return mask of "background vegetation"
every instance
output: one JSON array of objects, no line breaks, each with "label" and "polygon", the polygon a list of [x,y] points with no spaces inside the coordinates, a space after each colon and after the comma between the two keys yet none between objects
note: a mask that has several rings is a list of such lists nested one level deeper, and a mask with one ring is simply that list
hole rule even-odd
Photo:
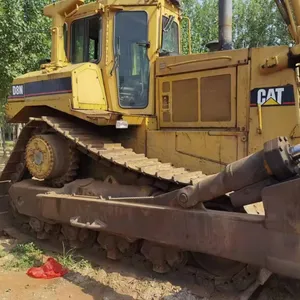
[{"label": "background vegetation", "polygon": [[[242,48],[278,45],[287,45],[291,43],[290,37],[288,33],[286,25],[283,21],[274,0],[233,0],[233,40],[235,49]],[[218,0],[184,0],[183,4],[184,14],[190,18],[192,23],[192,48],[193,52],[202,52],[207,51],[205,46],[209,41],[218,40]],[[188,50],[187,41],[187,24],[183,24],[183,49],[186,54]]]},{"label": "background vegetation", "polygon": [[[50,57],[50,20],[42,15],[42,10],[45,5],[51,3],[53,0],[0,0],[0,119],[0,126],[4,126],[4,105],[6,101],[12,79],[19,75],[38,68],[40,59],[46,58]],[[234,48],[249,47],[257,47],[290,43],[289,35],[273,0],[233,0],[233,24]],[[210,41],[218,39],[218,0],[184,0],[183,3],[184,14],[190,17],[192,24],[192,32],[193,52],[200,52],[207,51],[205,45]],[[183,24],[183,52],[187,53],[188,48],[187,43],[187,24]]]}]

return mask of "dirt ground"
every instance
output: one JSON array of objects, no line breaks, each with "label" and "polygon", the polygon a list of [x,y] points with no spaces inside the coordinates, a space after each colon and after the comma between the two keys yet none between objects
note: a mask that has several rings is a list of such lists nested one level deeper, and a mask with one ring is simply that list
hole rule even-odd
[{"label": "dirt ground", "polygon": [[[126,259],[121,262],[114,262],[106,259],[103,252],[99,252],[99,257],[90,257],[90,261],[97,262],[95,263],[81,266],[78,270],[74,269],[70,269],[69,273],[62,278],[49,280],[39,279],[33,279],[26,275],[27,269],[21,265],[15,263],[19,258],[12,256],[11,251],[18,242],[17,240],[1,236],[0,241],[0,300],[26,300],[51,299],[56,300],[75,299],[86,300],[90,299],[101,300],[137,299],[150,300],[154,299],[177,300],[188,300],[205,299],[205,297],[199,297],[195,295],[196,287],[201,294],[200,287],[197,287],[191,275],[175,273],[170,276],[166,276],[154,274],[150,269],[148,265],[144,263],[142,257],[137,255],[132,259]],[[54,255],[51,251],[46,250],[44,260],[49,256]],[[190,286],[195,292],[193,293],[185,286]],[[17,266],[17,270],[13,269]]]},{"label": "dirt ground", "polygon": [[[77,300],[129,300],[133,299],[148,300],[162,299],[167,300],[239,300],[237,298],[220,293],[208,294],[205,288],[197,284],[195,277],[189,270],[176,272],[166,275],[153,274],[149,265],[143,260],[142,256],[137,255],[132,258],[125,259],[120,262],[116,262],[106,259],[104,252],[93,252],[85,256],[81,253],[85,259],[77,269],[74,262],[74,267],[66,260],[66,265],[69,269],[69,273],[62,278],[49,280],[39,279],[33,279],[26,275],[27,267],[16,262],[20,260],[27,263],[26,254],[18,257],[11,253],[18,243],[24,243],[24,238],[17,239],[1,235],[0,240],[0,300],[38,300],[42,299],[61,300],[70,299]],[[300,300],[300,285],[298,281],[273,276],[262,290],[252,297],[251,300]],[[55,253],[51,251],[52,247],[42,243],[38,247],[44,250],[43,261],[50,256],[55,257]]]},{"label": "dirt ground", "polygon": [[[198,285],[195,274],[186,269],[166,275],[161,275],[153,273],[150,266],[144,261],[143,257],[138,255],[118,262],[111,261],[105,258],[105,254],[100,251],[85,257],[87,262],[78,269],[72,267],[67,275],[63,278],[48,280],[30,278],[26,273],[27,269],[16,264],[20,259],[24,261],[24,257],[16,257],[11,253],[17,244],[24,243],[24,237],[10,237],[2,230],[10,226],[10,219],[7,214],[0,212],[0,300],[39,300],[43,299],[60,300],[70,299],[77,300],[129,300],[133,299],[148,300],[162,299],[167,300],[237,300],[237,298],[220,293],[209,294],[205,286]],[[250,300],[300,300],[300,282],[273,275],[264,287],[253,296]],[[52,255],[51,247],[41,245],[44,251],[43,260]],[[0,157],[0,171],[4,161]]]}]

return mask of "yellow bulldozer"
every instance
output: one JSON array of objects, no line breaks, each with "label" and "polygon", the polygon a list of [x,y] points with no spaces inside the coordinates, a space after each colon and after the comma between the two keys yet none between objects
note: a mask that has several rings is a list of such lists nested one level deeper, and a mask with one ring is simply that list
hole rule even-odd
[{"label": "yellow bulldozer", "polygon": [[100,0],[85,5],[83,0],[62,0],[44,7],[45,16],[52,18],[52,57],[41,65],[40,70],[20,76],[13,81],[6,110],[9,121],[13,123],[26,123],[1,175],[2,202],[9,198],[11,208],[21,227],[29,229],[42,239],[54,238],[66,241],[72,246],[80,247],[97,243],[106,251],[108,258],[115,259],[137,252],[142,253],[152,264],[154,271],[163,273],[191,263],[217,285],[232,284],[246,288],[254,282],[260,269],[300,279],[300,130],[299,95],[300,71],[300,0],[276,1],[295,43],[293,47],[283,46],[233,50],[232,45],[232,4],[230,0],[219,1],[220,41],[211,45],[209,53],[182,55],[180,34],[183,18],[180,0]]}]

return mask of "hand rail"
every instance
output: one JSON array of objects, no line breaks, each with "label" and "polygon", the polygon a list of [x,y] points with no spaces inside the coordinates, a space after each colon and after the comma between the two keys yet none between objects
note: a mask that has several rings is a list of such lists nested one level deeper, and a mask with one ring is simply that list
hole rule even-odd
[{"label": "hand rail", "polygon": [[228,60],[232,60],[232,57],[230,56],[220,56],[216,57],[210,58],[199,59],[188,61],[181,62],[168,65],[167,64],[167,68],[170,68],[182,65],[190,64],[200,62],[204,62],[218,60],[224,60],[222,59]]}]

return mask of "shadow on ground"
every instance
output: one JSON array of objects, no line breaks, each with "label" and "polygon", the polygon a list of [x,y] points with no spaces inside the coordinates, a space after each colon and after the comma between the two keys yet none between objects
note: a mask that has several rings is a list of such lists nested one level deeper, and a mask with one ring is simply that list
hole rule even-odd
[{"label": "shadow on ground", "polygon": [[[130,300],[134,299],[133,297],[116,292],[114,289],[107,285],[103,284],[96,280],[92,277],[87,275],[82,275],[81,273],[77,272],[72,272],[72,271],[63,277],[65,279],[78,286],[81,288],[82,292],[89,295],[93,297],[94,300],[105,299],[105,297],[109,300]],[[101,296],[102,298],[99,297]]]}]

